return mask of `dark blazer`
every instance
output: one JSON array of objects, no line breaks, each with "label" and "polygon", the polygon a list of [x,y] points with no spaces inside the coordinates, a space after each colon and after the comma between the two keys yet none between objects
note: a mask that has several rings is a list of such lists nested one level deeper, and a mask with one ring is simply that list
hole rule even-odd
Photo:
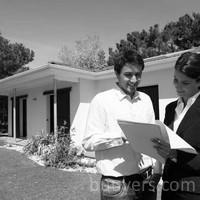
[{"label": "dark blazer", "polygon": [[[190,108],[185,115],[178,128],[177,134],[181,137],[197,150],[198,154],[196,155],[177,150],[177,161],[176,163],[167,158],[165,165],[163,175],[163,181],[178,181],[180,184],[180,189],[184,191],[188,191],[193,192],[200,193],[200,95],[194,103]],[[173,123],[175,115],[175,109],[177,104],[177,100],[167,105],[164,123],[168,126],[173,129]]]}]

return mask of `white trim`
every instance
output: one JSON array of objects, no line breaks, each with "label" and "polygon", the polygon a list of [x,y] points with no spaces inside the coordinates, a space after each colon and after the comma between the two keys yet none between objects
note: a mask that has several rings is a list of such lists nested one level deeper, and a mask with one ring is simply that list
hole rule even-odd
[{"label": "white trim", "polygon": [[[73,82],[77,83],[81,79],[95,80],[99,80],[112,78],[116,77],[113,69],[111,69],[103,71],[96,72],[88,71],[82,69],[70,67],[71,66],[65,66],[57,64],[50,64],[49,62],[49,64],[35,68],[29,70],[0,80],[0,93],[5,93],[14,88],[20,88],[24,87],[28,83],[29,85],[35,81],[38,80],[44,80],[45,78],[54,77],[58,80]],[[154,57],[144,59],[145,63],[145,67],[144,72],[148,72],[152,71],[161,70],[169,68],[172,68],[174,65],[176,60],[181,53],[189,51],[195,52],[199,52],[199,48],[194,48],[188,50],[182,51]]]},{"label": "white trim", "polygon": [[13,91],[13,120],[12,118],[13,122],[13,128],[12,126],[13,132],[13,136],[16,141],[16,88],[14,88]]},{"label": "white trim", "polygon": [[54,134],[57,134],[57,84],[56,79],[53,80],[54,90],[54,108],[53,106],[54,114]]}]

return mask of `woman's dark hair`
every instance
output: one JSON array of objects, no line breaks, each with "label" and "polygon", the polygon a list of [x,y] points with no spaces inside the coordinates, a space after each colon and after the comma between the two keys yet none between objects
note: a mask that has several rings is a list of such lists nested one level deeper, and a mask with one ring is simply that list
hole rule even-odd
[{"label": "woman's dark hair", "polygon": [[141,66],[142,70],[144,69],[144,62],[142,57],[137,51],[133,50],[126,50],[128,51],[123,51],[119,53],[114,55],[113,60],[114,65],[114,69],[117,74],[120,74],[121,72],[121,70],[126,63],[129,63],[134,64],[138,66]]},{"label": "woman's dark hair", "polygon": [[200,77],[200,54],[189,52],[188,52],[181,54],[181,55],[176,62],[175,67],[175,69],[181,72],[187,76],[194,79],[199,79]]}]

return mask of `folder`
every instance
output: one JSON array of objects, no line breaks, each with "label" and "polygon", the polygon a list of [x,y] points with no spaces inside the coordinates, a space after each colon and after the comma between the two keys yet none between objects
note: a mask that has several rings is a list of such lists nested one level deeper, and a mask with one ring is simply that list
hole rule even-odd
[{"label": "folder", "polygon": [[169,144],[171,149],[175,149],[184,151],[190,153],[197,154],[196,150],[189,144],[169,128],[160,121],[158,120],[157,119],[155,124],[146,123],[134,122],[119,120],[118,123],[123,132],[127,139],[133,149],[137,152],[143,153],[163,163],[165,162],[164,158],[158,154],[157,150],[154,148],[154,144],[151,140],[155,138],[161,139],[165,141]]}]

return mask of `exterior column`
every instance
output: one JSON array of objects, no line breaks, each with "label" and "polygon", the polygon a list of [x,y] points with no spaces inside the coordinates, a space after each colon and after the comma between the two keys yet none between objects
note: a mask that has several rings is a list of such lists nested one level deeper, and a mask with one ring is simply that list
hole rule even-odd
[{"label": "exterior column", "polygon": [[14,88],[13,91],[13,134],[15,141],[16,139],[16,88]]},{"label": "exterior column", "polygon": [[57,86],[56,79],[54,79],[54,134],[58,133],[57,132]]}]

